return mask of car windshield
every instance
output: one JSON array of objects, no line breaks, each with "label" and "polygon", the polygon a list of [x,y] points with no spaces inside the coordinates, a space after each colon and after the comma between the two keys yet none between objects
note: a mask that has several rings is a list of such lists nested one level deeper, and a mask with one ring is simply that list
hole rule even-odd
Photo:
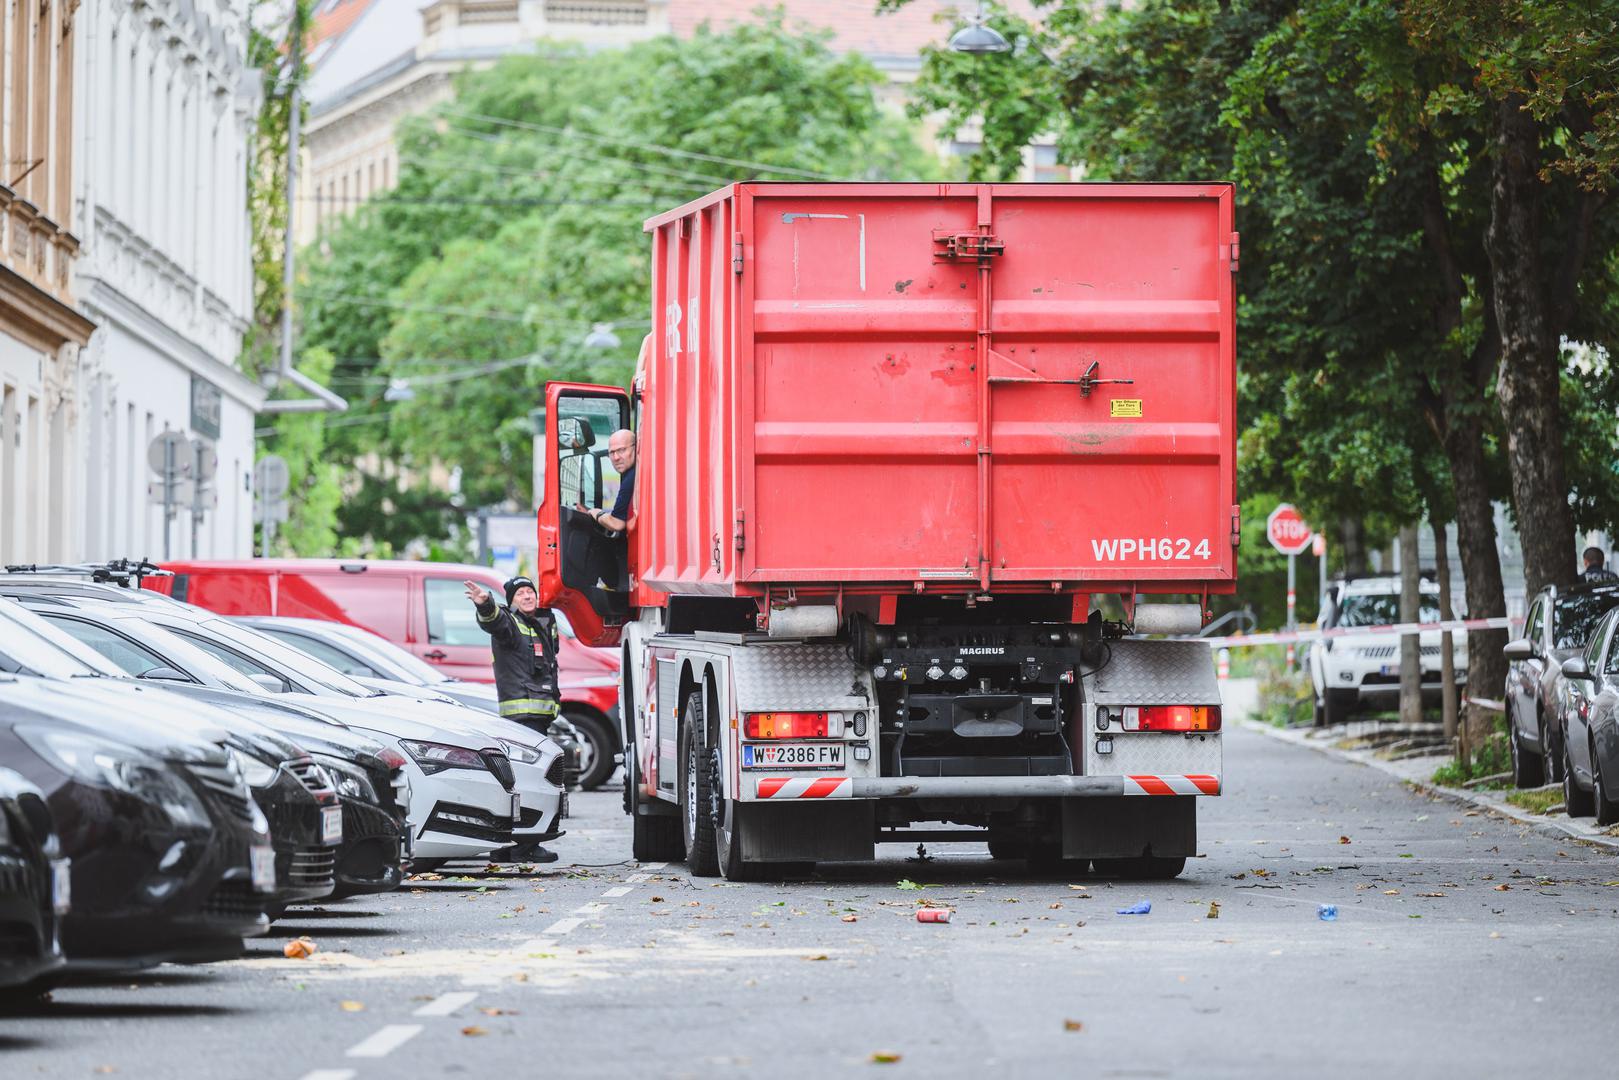
[{"label": "car windshield", "polygon": [[96,677],[104,673],[98,665],[92,665],[78,658],[76,651],[60,643],[60,632],[54,630],[36,615],[10,601],[0,600],[0,670],[57,678]]},{"label": "car windshield", "polygon": [[214,687],[261,696],[266,693],[265,688],[222,662],[202,649],[164,627],[144,620],[139,620],[139,627],[130,627],[129,623],[137,621],[137,616],[112,621],[113,628],[126,628],[177,669]]},{"label": "car windshield", "polygon": [[[1335,625],[1343,627],[1388,625],[1402,622],[1399,617],[1400,599],[1397,594],[1353,594],[1342,598]],[[1440,618],[1436,596],[1422,595],[1418,622],[1436,622]]]},{"label": "car windshield", "polygon": [[217,618],[201,620],[198,625],[217,638],[230,643],[268,664],[281,668],[297,679],[345,696],[359,698],[382,696],[381,691],[373,691],[326,664],[263,633]]},{"label": "car windshield", "polygon": [[1599,592],[1564,594],[1557,596],[1554,607],[1553,628],[1553,649],[1581,649],[1589,641],[1603,615],[1611,609],[1619,605],[1619,591],[1604,591]]}]

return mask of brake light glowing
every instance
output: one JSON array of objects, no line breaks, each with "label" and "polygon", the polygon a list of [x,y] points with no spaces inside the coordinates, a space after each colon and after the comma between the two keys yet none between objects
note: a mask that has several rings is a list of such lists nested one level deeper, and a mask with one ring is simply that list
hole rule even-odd
[{"label": "brake light glowing", "polygon": [[843,735],[843,716],[838,713],[816,712],[766,712],[744,714],[744,737],[751,739],[782,739],[837,738]]},{"label": "brake light glowing", "polygon": [[1213,706],[1147,706],[1125,710],[1125,728],[1143,731],[1171,731],[1196,732],[1220,730],[1220,708]]}]

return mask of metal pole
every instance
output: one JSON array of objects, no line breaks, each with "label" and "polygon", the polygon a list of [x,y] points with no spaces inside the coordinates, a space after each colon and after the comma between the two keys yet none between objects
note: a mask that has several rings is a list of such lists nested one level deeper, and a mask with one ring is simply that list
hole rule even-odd
[{"label": "metal pole", "polygon": [[[1296,566],[1297,556],[1289,553],[1287,562],[1286,627],[1288,631],[1296,630]],[[1289,671],[1293,669],[1296,657],[1296,645],[1291,640],[1287,646],[1287,664]]]},{"label": "metal pole", "polygon": [[166,561],[171,557],[170,547],[172,522],[175,515],[175,466],[173,440],[164,438],[164,457],[165,461],[163,477],[164,557]]},{"label": "metal pole", "polygon": [[299,0],[294,0],[290,44],[290,78],[292,82],[289,98],[288,151],[286,186],[286,215],[282,281],[283,285],[280,372],[284,374],[292,370],[293,336],[292,306],[294,282],[295,234],[294,230],[300,136],[301,88],[299,76],[301,61],[303,26],[299,16]]}]

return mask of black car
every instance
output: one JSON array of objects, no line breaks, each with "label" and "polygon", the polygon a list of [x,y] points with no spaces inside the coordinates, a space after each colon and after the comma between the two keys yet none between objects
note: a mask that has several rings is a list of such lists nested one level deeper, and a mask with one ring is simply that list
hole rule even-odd
[{"label": "black car", "polygon": [[343,814],[332,777],[301,748],[281,734],[239,714],[213,708],[224,695],[215,696],[214,701],[176,695],[166,682],[141,686],[92,650],[10,601],[0,600],[0,649],[20,658],[11,670],[26,674],[82,680],[77,689],[86,694],[103,693],[111,710],[126,706],[144,710],[157,726],[193,735],[201,722],[224,732],[220,740],[251,789],[254,800],[268,821],[275,853],[276,889],[269,903],[273,914],[289,905],[331,895],[337,847],[342,838]]},{"label": "black car", "polygon": [[[228,752],[208,739],[182,736],[153,724],[140,710],[110,707],[106,694],[87,694],[70,681],[0,674],[0,762],[22,774],[43,792],[55,821],[63,852],[71,861],[71,910],[61,919],[61,940],[70,971],[127,970],[167,962],[207,962],[241,955],[243,937],[261,934],[269,927],[263,908],[275,886],[273,854],[265,820]],[[0,651],[0,666],[16,662]]]},{"label": "black car", "polygon": [[1509,728],[1514,782],[1517,787],[1534,787],[1564,780],[1564,760],[1570,756],[1565,746],[1565,681],[1560,665],[1583,650],[1604,613],[1619,605],[1619,583],[1593,583],[1566,587],[1546,586],[1533,597],[1527,609],[1524,637],[1507,643],[1502,652],[1509,663],[1504,698]]},{"label": "black car", "polygon": [[40,980],[63,965],[57,921],[70,902],[67,861],[59,857],[60,849],[51,815],[40,789],[13,770],[0,766],[0,995]]},{"label": "black car", "polygon": [[[402,754],[312,709],[262,696],[248,683],[237,688],[202,686],[181,670],[185,663],[157,650],[165,647],[189,652],[189,647],[156,628],[98,617],[96,607],[58,606],[34,598],[29,607],[44,621],[45,631],[66,639],[57,642],[85,663],[105,673],[144,680],[171,693],[227,711],[254,728],[274,730],[313,756],[314,764],[327,774],[341,806],[341,840],[336,849],[284,843],[277,815],[265,806],[277,844],[278,879],[284,887],[295,884],[308,890],[304,896],[276,896],[281,905],[327,893],[341,896],[392,890],[400,884],[408,839]],[[317,776],[306,764],[285,760],[281,767],[283,785],[290,774],[310,787]],[[247,679],[229,671],[219,673],[223,679]],[[288,882],[289,865],[297,882]]]}]

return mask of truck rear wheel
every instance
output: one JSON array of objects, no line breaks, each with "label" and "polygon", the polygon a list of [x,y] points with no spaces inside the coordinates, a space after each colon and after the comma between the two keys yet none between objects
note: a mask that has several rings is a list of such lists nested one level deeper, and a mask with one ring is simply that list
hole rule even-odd
[{"label": "truck rear wheel", "polygon": [[712,877],[721,873],[716,848],[716,830],[714,804],[715,754],[707,745],[701,690],[693,690],[686,699],[685,718],[681,731],[680,759],[681,763],[680,814],[688,869],[693,876]]}]

